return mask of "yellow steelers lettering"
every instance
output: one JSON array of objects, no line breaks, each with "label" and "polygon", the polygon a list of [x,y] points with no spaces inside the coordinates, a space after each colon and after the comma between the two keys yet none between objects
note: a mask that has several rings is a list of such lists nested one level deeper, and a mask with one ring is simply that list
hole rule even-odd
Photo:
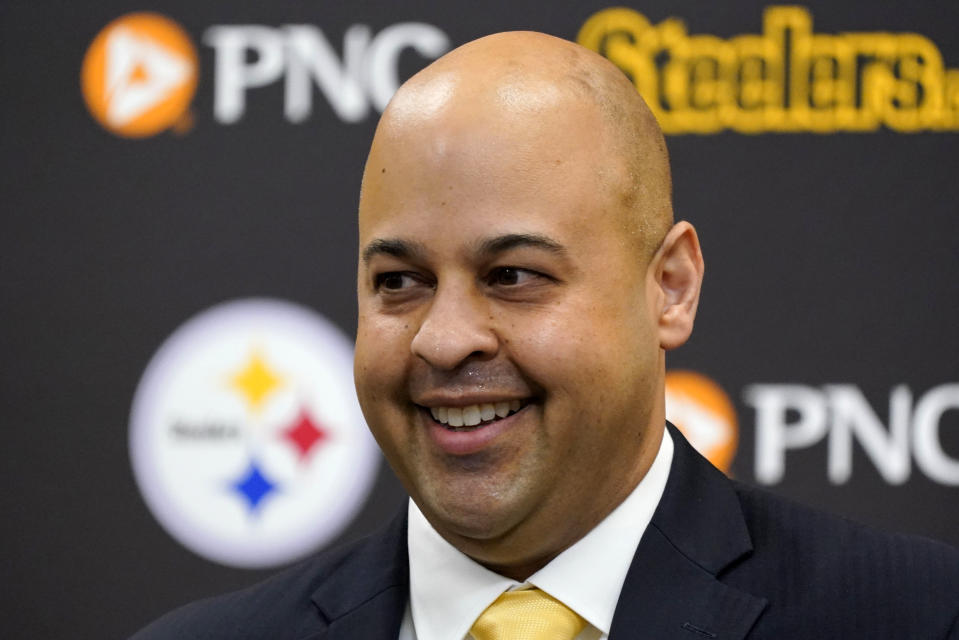
[{"label": "yellow steelers lettering", "polygon": [[668,134],[694,133],[705,134],[731,129],[744,133],[872,131],[884,126],[896,131],[959,131],[959,70],[945,69],[940,51],[930,39],[916,33],[852,32],[834,34],[814,34],[812,16],[806,8],[795,6],[770,6],[764,12],[762,33],[739,35],[726,40],[712,35],[690,35],[683,21],[671,17],[655,25],[637,11],[622,7],[600,10],[582,25],[576,41],[608,58],[629,76]]}]

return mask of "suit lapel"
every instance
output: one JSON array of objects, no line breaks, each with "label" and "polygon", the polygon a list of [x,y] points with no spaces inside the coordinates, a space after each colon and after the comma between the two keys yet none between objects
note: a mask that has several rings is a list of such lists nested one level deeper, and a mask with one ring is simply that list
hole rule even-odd
[{"label": "suit lapel", "polygon": [[745,637],[765,607],[766,600],[725,585],[715,577],[727,566],[751,553],[752,546],[738,499],[728,480],[693,450],[674,426],[668,425],[675,446],[670,475],[660,503],[641,541],[627,575],[615,613],[610,634],[611,639],[658,640],[662,638],[736,640]]},{"label": "suit lapel", "polygon": [[383,531],[369,538],[366,545],[355,550],[332,569],[328,577],[312,596],[312,601],[329,625],[326,629],[310,636],[309,640],[354,640],[358,638],[373,640],[395,640],[402,621],[408,599],[409,573],[406,534],[407,529],[406,508]]}]

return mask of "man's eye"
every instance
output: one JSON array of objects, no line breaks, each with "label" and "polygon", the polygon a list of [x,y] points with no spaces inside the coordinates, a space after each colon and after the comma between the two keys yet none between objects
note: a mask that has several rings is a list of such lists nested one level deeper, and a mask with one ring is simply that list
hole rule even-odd
[{"label": "man's eye", "polygon": [[488,277],[489,284],[503,286],[515,286],[520,285],[542,276],[536,272],[525,269],[513,267],[499,267],[492,270]]},{"label": "man's eye", "polygon": [[397,291],[416,285],[416,280],[410,274],[402,272],[389,272],[376,275],[374,282],[375,288],[379,290]]}]

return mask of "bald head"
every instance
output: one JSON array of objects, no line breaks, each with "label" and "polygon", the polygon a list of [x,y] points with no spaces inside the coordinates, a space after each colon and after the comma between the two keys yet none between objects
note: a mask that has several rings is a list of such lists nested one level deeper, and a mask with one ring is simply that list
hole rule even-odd
[{"label": "bald head", "polygon": [[[514,140],[532,160],[540,161],[557,154],[556,140],[578,133],[601,151],[595,169],[596,196],[608,198],[610,213],[618,214],[625,236],[639,242],[647,258],[654,252],[672,224],[671,183],[666,145],[655,118],[624,74],[604,57],[568,41],[535,32],[507,32],[484,37],[455,49],[414,76],[400,88],[388,106],[378,127],[364,177],[361,205],[376,178],[375,172],[385,169],[387,156],[427,137],[437,146],[453,145],[455,136],[499,134]],[[448,147],[436,151],[453,152]]]},{"label": "bald head", "polygon": [[354,370],[360,407],[392,467],[428,520],[449,543],[489,568],[522,581],[595,526],[638,485],[659,449],[665,418],[663,383],[666,351],[683,343],[690,333],[703,269],[694,228],[683,221],[671,227],[669,172],[663,137],[650,113],[623,74],[604,59],[569,42],[536,33],[505,33],[484,38],[455,50],[414,77],[399,90],[380,120],[366,165],[359,208],[358,321]]}]

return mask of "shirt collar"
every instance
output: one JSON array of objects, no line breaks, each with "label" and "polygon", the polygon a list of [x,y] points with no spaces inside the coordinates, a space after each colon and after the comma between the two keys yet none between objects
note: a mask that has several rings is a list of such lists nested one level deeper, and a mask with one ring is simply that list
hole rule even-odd
[{"label": "shirt collar", "polygon": [[[579,614],[604,635],[608,635],[616,605],[627,572],[640,540],[662,496],[673,457],[673,441],[665,429],[661,446],[648,472],[628,497],[590,532],[529,578],[526,582],[549,593]],[[452,546],[435,531],[411,499],[409,509],[408,547],[410,564],[410,607],[417,640],[465,637],[476,618],[505,590],[519,586],[517,582],[488,570]]]}]

